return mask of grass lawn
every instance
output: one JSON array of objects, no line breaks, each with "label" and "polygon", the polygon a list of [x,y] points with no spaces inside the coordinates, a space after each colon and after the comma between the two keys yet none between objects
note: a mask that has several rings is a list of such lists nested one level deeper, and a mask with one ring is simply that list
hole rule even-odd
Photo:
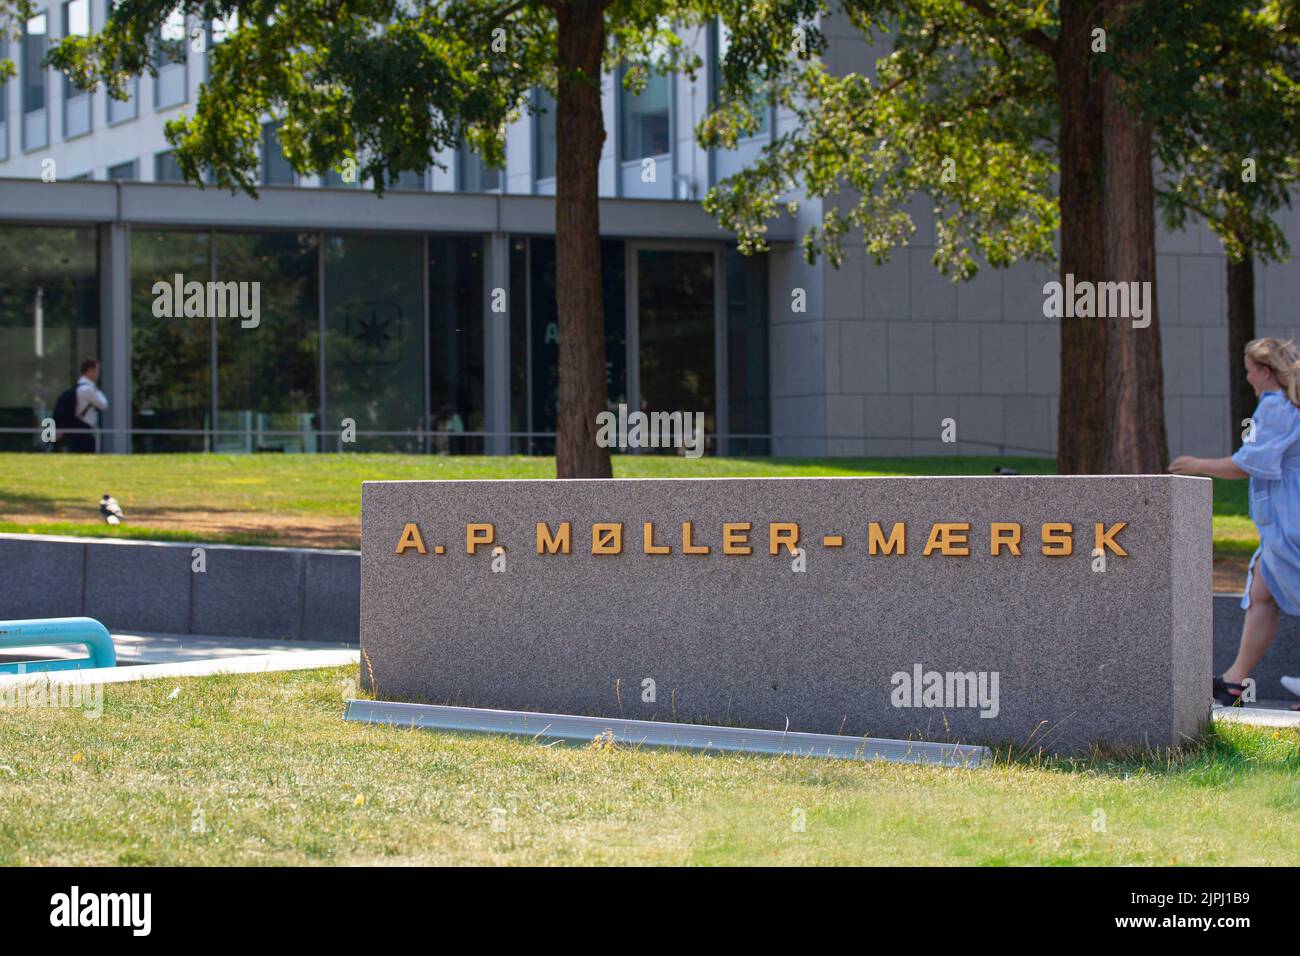
[{"label": "grass lawn", "polygon": [[0,709],[0,864],[313,864],[424,863],[899,864],[1293,864],[1300,856],[1300,731],[1221,726],[1181,756],[1086,762],[1000,759],[991,769],[959,770],[890,764],[543,745],[525,741],[342,723],[342,699],[357,674],[349,668],[108,685],[98,720],[68,708]]},{"label": "grass lawn", "polygon": [[[360,534],[360,488],[362,480],[423,479],[553,478],[554,459],[535,457],[390,455],[386,454],[77,456],[60,454],[0,453],[0,531],[146,538],[165,540],[357,548]],[[1054,461],[1044,458],[957,457],[789,459],[696,459],[650,455],[614,457],[616,477],[712,477],[858,475],[989,475],[1001,464],[1027,474],[1054,474]],[[1257,545],[1257,532],[1247,516],[1246,481],[1215,480],[1214,510],[1216,585],[1240,589],[1246,561]],[[128,521],[112,529],[98,517],[98,500],[105,491],[113,494],[123,507]]]}]

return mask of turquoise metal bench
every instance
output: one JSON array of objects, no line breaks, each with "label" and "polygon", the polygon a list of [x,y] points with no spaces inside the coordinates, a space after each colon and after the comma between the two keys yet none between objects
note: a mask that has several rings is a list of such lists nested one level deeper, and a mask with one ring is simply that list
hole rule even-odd
[{"label": "turquoise metal bench", "polygon": [[99,621],[86,617],[0,621],[0,654],[17,649],[54,645],[81,644],[87,646],[89,657],[63,660],[43,660],[0,663],[0,674],[27,673],[109,667],[116,667],[116,655],[114,645],[107,629]]}]

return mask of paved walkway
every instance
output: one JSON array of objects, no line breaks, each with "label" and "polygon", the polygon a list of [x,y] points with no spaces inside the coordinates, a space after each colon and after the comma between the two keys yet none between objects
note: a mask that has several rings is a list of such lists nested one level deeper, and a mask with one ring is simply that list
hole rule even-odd
[{"label": "paved walkway", "polygon": [[[326,642],[298,641],[272,641],[253,639],[149,633],[112,633],[119,666],[181,663],[238,657],[301,653],[315,651],[356,651],[356,645]],[[0,656],[0,660],[64,659],[85,657],[85,648],[79,645],[26,647],[21,654],[8,653]]]},{"label": "paved walkway", "polygon": [[[357,646],[336,643],[297,641],[274,642],[261,640],[157,634],[114,634],[113,638],[118,657],[117,666],[110,668],[0,675],[0,688],[39,679],[55,685],[102,684],[177,677],[188,677],[227,673],[253,673],[356,665],[360,660]],[[21,656],[7,655],[12,660],[84,658],[84,649],[77,645],[24,648]]]},{"label": "paved walkway", "polygon": [[1260,726],[1289,727],[1300,728],[1300,711],[1290,711],[1290,705],[1298,701],[1261,700],[1239,707],[1213,706],[1213,719],[1228,722],[1236,722]]}]

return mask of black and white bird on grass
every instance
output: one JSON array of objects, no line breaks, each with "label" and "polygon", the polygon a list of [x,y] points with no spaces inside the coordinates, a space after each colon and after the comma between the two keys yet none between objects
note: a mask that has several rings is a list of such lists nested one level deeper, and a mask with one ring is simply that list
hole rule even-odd
[{"label": "black and white bird on grass", "polygon": [[99,508],[100,512],[106,523],[113,525],[119,524],[124,514],[118,502],[109,494],[105,492],[100,501]]}]

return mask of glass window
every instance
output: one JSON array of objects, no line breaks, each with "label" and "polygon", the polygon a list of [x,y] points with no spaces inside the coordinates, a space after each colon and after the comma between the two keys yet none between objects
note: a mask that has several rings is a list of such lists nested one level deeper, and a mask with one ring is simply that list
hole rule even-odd
[{"label": "glass window", "polygon": [[34,112],[44,108],[46,104],[45,68],[41,65],[47,50],[47,17],[42,13],[27,20],[24,28],[22,47],[22,71],[23,109],[24,113]]},{"label": "glass window", "polygon": [[457,187],[460,191],[473,192],[492,192],[500,189],[501,179],[501,169],[487,166],[482,159],[466,145],[462,144],[458,149],[456,157],[457,173]]},{"label": "glass window", "polygon": [[[732,435],[767,434],[770,430],[767,268],[768,261],[765,255],[744,256],[736,248],[728,248],[724,258],[726,276],[728,416],[728,430]],[[770,439],[734,437],[727,440],[726,455],[763,456],[770,454]]]},{"label": "glass window", "polygon": [[325,186],[333,188],[357,188],[360,184],[360,174],[359,170],[355,172],[351,182],[345,181],[341,173],[335,169],[330,169],[325,171],[322,175],[323,182]]},{"label": "glass window", "polygon": [[484,430],[483,242],[481,238],[429,237],[429,285],[428,300],[431,431],[443,433],[432,438],[432,450],[439,454],[483,454],[485,443],[482,437],[456,438],[455,432],[480,432]]},{"label": "glass window", "polygon": [[7,226],[0,230],[0,354],[4,354],[4,373],[0,378],[0,427],[34,429],[33,434],[0,433],[0,450],[44,450],[38,431],[44,418],[51,417],[58,395],[77,381],[81,359],[99,356],[99,332],[97,248],[96,229]]},{"label": "glass window", "polygon": [[670,99],[670,77],[652,72],[641,94],[632,94],[620,84],[619,90],[620,112],[620,158],[624,161],[632,161],[670,153],[669,103]]},{"label": "glass window", "polygon": [[[134,451],[207,451],[211,406],[211,332],[209,319],[202,315],[185,316],[183,302],[179,314],[175,307],[175,278],[182,275],[182,292],[187,281],[207,282],[210,276],[210,238],[207,232],[180,232],[133,229],[131,233],[130,270],[130,301],[132,393],[132,428],[151,431],[133,435],[132,446]],[[192,434],[155,434],[153,430],[188,431]],[[160,302],[160,296],[171,296],[171,302]],[[156,282],[165,285],[155,293]],[[159,310],[172,315],[156,315]]]},{"label": "glass window", "polygon": [[637,279],[641,408],[652,411],[703,413],[706,435],[715,433],[715,326],[714,253],[706,251],[644,249],[637,252]]},{"label": "glass window", "polygon": [[534,118],[535,151],[535,179],[548,179],[556,176],[557,165],[556,100],[547,90],[539,89],[536,92],[536,103],[538,110]]},{"label": "glass window", "polygon": [[402,171],[393,182],[389,184],[388,188],[393,190],[410,191],[422,191],[425,187],[425,171]]},{"label": "glass window", "polygon": [[315,233],[217,233],[215,237],[216,280],[240,297],[241,314],[214,318],[217,342],[217,435],[213,450],[237,452],[316,452],[319,400],[319,314],[318,249]]},{"label": "glass window", "polygon": [[[716,23],[716,51],[713,64],[713,96],[716,103],[718,99],[723,85],[721,68],[731,44],[731,36],[729,28],[719,19]],[[769,122],[769,106],[761,91],[757,91],[749,103],[751,111],[757,115],[759,122],[757,129],[749,135],[758,136],[766,134]]]},{"label": "glass window", "polygon": [[[530,241],[529,279],[531,286],[528,321],[530,340],[523,358],[528,361],[531,419],[528,430],[534,432],[555,432],[558,392],[558,348],[559,336],[555,287],[555,241],[549,238],[537,238]],[[602,274],[602,295],[605,317],[606,359],[606,379],[611,409],[626,401],[626,302],[624,244],[616,240],[604,240],[601,244]],[[535,454],[554,454],[554,437],[533,437],[528,452]]]},{"label": "glass window", "polygon": [[156,154],[154,177],[154,182],[185,182],[184,177],[172,151],[171,150]]},{"label": "glass window", "polygon": [[[63,33],[64,37],[77,36],[88,36],[90,32],[90,19],[89,0],[69,0],[63,4]],[[70,77],[64,76],[64,95],[68,98],[79,95],[84,95],[86,91],[74,85]]]},{"label": "glass window", "polygon": [[[137,96],[139,81],[138,77],[132,77],[125,85],[126,100],[118,100],[106,95],[107,109],[107,120],[110,125],[135,119],[138,111]],[[111,16],[121,0],[105,0],[105,14],[106,18]]]},{"label": "glass window", "polygon": [[[341,430],[344,418],[352,418],[358,431],[420,432],[425,422],[423,283],[423,242],[419,236],[353,235],[326,236],[324,250],[324,275],[326,314],[325,429]],[[357,435],[357,443],[346,447],[354,450],[419,452],[425,448],[425,440],[418,437]],[[337,450],[339,444],[326,438],[325,450]]]},{"label": "glass window", "polygon": [[137,115],[137,103],[136,94],[138,90],[138,78],[133,78],[125,84],[126,100],[119,100],[106,95],[108,114],[108,121],[110,125],[135,119]]},{"label": "glass window", "polygon": [[295,180],[293,168],[283,154],[278,134],[282,122],[262,124],[262,155],[263,159],[262,180],[264,185],[293,185]]},{"label": "glass window", "polygon": [[223,42],[231,36],[238,28],[238,11],[231,11],[226,18],[214,18],[211,22],[210,32],[213,44],[218,44]]},{"label": "glass window", "polygon": [[183,63],[186,57],[186,20],[184,11],[174,9],[160,25],[157,33],[158,45],[158,69],[171,65]]},{"label": "glass window", "polygon": [[107,179],[111,181],[132,181],[137,178],[136,167],[136,161],[132,160],[123,163],[108,167],[107,172]]}]

